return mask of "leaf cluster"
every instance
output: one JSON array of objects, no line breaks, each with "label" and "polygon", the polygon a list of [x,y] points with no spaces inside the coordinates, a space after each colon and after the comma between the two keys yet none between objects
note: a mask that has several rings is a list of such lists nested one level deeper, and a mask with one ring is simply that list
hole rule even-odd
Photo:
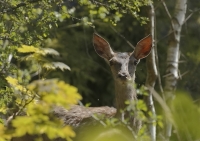
[{"label": "leaf cluster", "polygon": [[[31,97],[36,97],[35,99],[31,99],[26,107],[26,112],[28,116],[16,117],[12,122],[12,126],[15,127],[15,132],[11,135],[14,137],[20,137],[25,135],[28,134],[30,135],[45,134],[47,135],[49,139],[54,139],[59,137],[68,139],[75,136],[75,134],[72,129],[68,126],[63,126],[63,122],[62,122],[51,115],[51,110],[52,110],[54,106],[62,106],[66,108],[69,108],[71,104],[76,104],[78,100],[82,99],[78,93],[76,88],[56,79],[51,79],[53,80],[41,80],[35,81],[31,83],[27,86],[27,95],[26,100],[27,102],[28,97],[33,96]],[[18,83],[16,86],[16,79],[14,79],[8,78],[9,83],[13,85],[13,88],[17,89]]]},{"label": "leaf cluster", "polygon": [[[68,17],[67,9],[65,9],[64,2],[61,0],[46,0],[42,1],[34,0],[12,0],[10,1],[4,0],[0,2],[0,52],[0,98],[1,96],[0,104],[1,108],[0,109],[1,123],[0,140],[10,139],[14,137],[20,137],[27,134],[36,135],[44,134],[50,139],[61,137],[62,138],[69,139],[75,135],[72,129],[68,126],[63,127],[63,123],[59,120],[52,116],[52,108],[55,106],[62,106],[68,108],[72,104],[76,104],[81,98],[76,88],[57,79],[42,79],[47,72],[59,69],[63,71],[67,69],[70,70],[69,66],[61,62],[54,61],[54,57],[58,57],[59,53],[55,50],[50,48],[44,48],[44,40],[53,35],[52,29],[56,28],[58,23],[64,18]],[[31,80],[34,76],[38,76],[35,81]],[[8,128],[4,126],[6,124]],[[15,128],[10,128],[11,126]]]},{"label": "leaf cluster", "polygon": [[110,0],[106,1],[100,0],[79,0],[79,2],[81,5],[85,5],[88,7],[89,11],[89,15],[92,20],[98,18],[99,18],[106,22],[110,22],[115,25],[116,25],[117,21],[118,23],[124,14],[125,15],[127,13],[131,14],[131,15],[143,24],[145,24],[148,18],[142,17],[139,15],[140,9],[143,6],[149,5],[152,2],[148,0],[139,1],[139,0],[132,1],[130,0],[116,1],[118,0]]}]

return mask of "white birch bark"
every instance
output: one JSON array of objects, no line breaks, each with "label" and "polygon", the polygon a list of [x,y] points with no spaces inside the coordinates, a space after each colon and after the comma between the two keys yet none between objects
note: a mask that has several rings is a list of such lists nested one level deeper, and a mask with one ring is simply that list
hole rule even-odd
[{"label": "white birch bark", "polygon": [[[148,87],[154,88],[156,82],[157,76],[157,70],[155,58],[155,33],[154,35],[155,27],[155,13],[153,4],[151,4],[149,8],[148,13],[150,21],[150,26],[149,26],[147,31],[149,32],[150,30],[152,37],[153,41],[152,44],[152,48],[151,52],[147,58],[146,60],[147,72],[147,77],[145,85]],[[144,99],[148,109],[148,113],[150,112],[153,114],[150,116],[148,116],[149,124],[148,123],[148,128],[149,134],[151,138],[151,141],[156,141],[156,122],[155,120],[156,114],[153,99],[152,93],[149,90],[148,94],[150,94]]]},{"label": "white birch bark", "polygon": [[[171,32],[172,32],[170,36],[168,49],[167,52],[167,66],[165,78],[165,88],[164,86],[165,92],[165,98],[168,102],[172,100],[174,96],[174,92],[176,88],[178,77],[179,79],[178,72],[179,53],[180,43],[181,33],[182,25],[184,24],[186,12],[187,4],[187,0],[176,0],[175,3],[175,8],[173,16],[169,18],[171,18]],[[166,123],[166,138],[169,139],[171,135],[172,124],[168,123],[170,122],[168,120]]]}]

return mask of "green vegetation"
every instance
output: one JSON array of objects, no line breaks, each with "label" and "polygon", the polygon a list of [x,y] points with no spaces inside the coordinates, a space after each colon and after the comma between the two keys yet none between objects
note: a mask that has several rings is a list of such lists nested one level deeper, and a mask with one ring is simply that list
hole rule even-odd
[{"label": "green vegetation", "polygon": [[[92,33],[96,31],[105,37],[116,51],[130,51],[134,50],[126,43],[128,41],[134,44],[144,36],[149,20],[146,15],[147,6],[153,1],[145,0],[120,0],[122,1],[112,0],[105,1],[87,0],[24,0],[1,0],[0,3],[0,141],[7,141],[14,137],[21,137],[27,134],[34,135],[45,135],[52,140],[60,137],[71,141],[76,135],[71,126],[63,126],[63,122],[54,117],[51,111],[54,106],[62,106],[68,109],[73,104],[77,104],[80,99],[84,105],[99,106],[113,106],[114,92],[113,80],[109,69],[103,60],[97,56],[92,46]],[[147,117],[150,117],[156,120],[157,130],[157,140],[164,140],[164,116],[169,117],[174,127],[171,140],[199,140],[200,138],[198,122],[200,118],[199,101],[200,84],[199,75],[199,37],[199,17],[198,8],[200,4],[193,0],[189,0],[188,5],[189,9],[187,15],[192,15],[183,27],[181,42],[180,67],[180,79],[177,87],[185,92],[178,92],[175,99],[168,105],[169,111],[162,110],[162,103],[155,101],[157,117],[154,117],[151,112],[147,113],[147,108],[143,100],[139,100],[138,103],[127,103],[127,110],[133,113],[137,111],[144,124],[137,136],[139,140],[150,140],[147,125],[150,121]],[[154,1],[156,8],[156,18],[157,48],[161,81],[165,73],[165,66],[167,46],[168,33],[170,25],[170,20],[167,16],[166,12],[160,2]],[[122,122],[114,118],[103,120],[107,128],[100,126],[93,129],[94,135],[106,133],[119,134],[125,140],[132,138],[131,130],[126,131],[129,126],[129,119]],[[142,60],[136,71],[136,81],[139,95],[148,95],[142,86],[144,85],[146,75],[145,60]],[[170,1],[165,1],[171,13],[175,4]],[[161,93],[160,86],[156,84],[155,89]],[[136,104],[138,109],[132,109],[132,104]],[[121,138],[117,136],[111,139],[116,140]],[[39,136],[37,136],[38,141],[43,139]],[[99,137],[96,141],[105,140]],[[92,140],[91,136],[84,140]],[[124,132],[127,132],[127,137],[124,137]],[[91,127],[88,132],[92,134]]]}]

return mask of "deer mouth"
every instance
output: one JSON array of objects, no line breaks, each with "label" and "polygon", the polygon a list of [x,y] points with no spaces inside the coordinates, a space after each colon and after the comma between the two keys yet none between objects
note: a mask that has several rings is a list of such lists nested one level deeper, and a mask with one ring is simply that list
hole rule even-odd
[{"label": "deer mouth", "polygon": [[125,76],[123,77],[119,77],[117,78],[119,82],[120,80],[122,83],[126,83],[131,81],[133,79],[131,77]]},{"label": "deer mouth", "polygon": [[118,79],[122,80],[123,81],[130,81],[131,79],[130,75],[127,73],[123,73],[119,72],[118,75]]}]

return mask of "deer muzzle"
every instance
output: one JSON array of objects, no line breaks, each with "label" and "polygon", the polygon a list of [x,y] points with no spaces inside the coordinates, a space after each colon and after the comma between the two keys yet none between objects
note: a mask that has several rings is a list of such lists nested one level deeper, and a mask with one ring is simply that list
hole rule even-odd
[{"label": "deer muzzle", "polygon": [[129,80],[131,80],[131,77],[128,72],[119,72],[118,74],[118,78],[119,78],[124,81]]}]

